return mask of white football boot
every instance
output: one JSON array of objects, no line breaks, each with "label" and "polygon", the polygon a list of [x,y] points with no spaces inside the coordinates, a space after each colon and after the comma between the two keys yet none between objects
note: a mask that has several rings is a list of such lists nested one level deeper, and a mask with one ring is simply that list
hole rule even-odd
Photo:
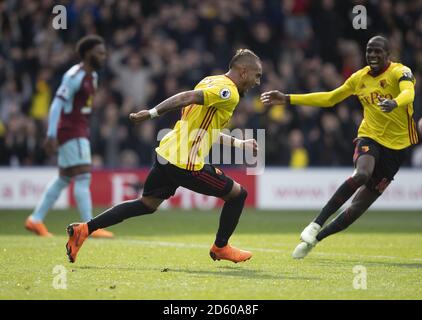
[{"label": "white football boot", "polygon": [[316,237],[320,231],[321,230],[321,226],[318,224],[314,222],[311,222],[302,232],[300,236],[301,241],[302,241],[309,244],[313,246],[315,245],[317,241]]},{"label": "white football boot", "polygon": [[294,250],[292,254],[292,257],[295,259],[302,259],[307,256],[310,251],[311,251],[318,241],[315,241],[317,242],[313,245],[309,244],[305,242],[300,242]]},{"label": "white football boot", "polygon": [[311,222],[302,232],[300,236],[301,240],[301,244],[300,242],[295,249],[292,254],[293,259],[301,259],[307,256],[308,254],[318,242],[317,238],[316,237],[321,229],[321,226],[315,222]]}]

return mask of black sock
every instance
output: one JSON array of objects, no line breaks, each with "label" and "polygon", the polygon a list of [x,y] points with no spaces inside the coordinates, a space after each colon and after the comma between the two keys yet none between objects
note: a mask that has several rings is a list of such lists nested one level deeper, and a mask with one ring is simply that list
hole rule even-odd
[{"label": "black sock", "polygon": [[353,210],[349,208],[340,213],[337,217],[333,220],[323,229],[319,233],[316,238],[319,241],[331,235],[339,232],[345,229],[349,226],[355,221],[363,214],[364,210]]},{"label": "black sock", "polygon": [[321,226],[323,226],[330,216],[336,212],[356,191],[360,186],[351,176],[339,187],[331,198],[321,211],[320,213],[314,221]]},{"label": "black sock", "polygon": [[216,236],[215,245],[220,248],[226,246],[230,237],[234,231],[237,225],[244,206],[245,199],[247,198],[247,191],[242,188],[240,194],[235,198],[225,202],[220,216],[219,227]]},{"label": "black sock", "polygon": [[148,207],[140,200],[136,199],[136,200],[127,201],[119,204],[109,209],[92,219],[87,223],[88,227],[89,234],[96,230],[101,228],[105,228],[119,223],[128,218],[141,215],[150,214],[156,211]]}]

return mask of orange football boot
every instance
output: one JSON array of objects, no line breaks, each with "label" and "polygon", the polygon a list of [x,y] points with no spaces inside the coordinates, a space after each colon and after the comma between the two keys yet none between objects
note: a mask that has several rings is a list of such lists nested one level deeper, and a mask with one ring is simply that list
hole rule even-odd
[{"label": "orange football boot", "polygon": [[28,217],[25,222],[25,228],[29,231],[33,232],[38,235],[42,237],[51,237],[54,235],[50,233],[44,223],[40,222],[35,222],[30,218],[32,217]]},{"label": "orange football boot", "polygon": [[69,225],[66,229],[68,236],[69,234],[69,239],[66,245],[67,255],[71,263],[75,263],[77,254],[83,243],[89,236],[87,223],[74,223]]},{"label": "orange football boot", "polygon": [[114,236],[115,235],[111,232],[104,229],[97,229],[97,230],[91,233],[90,236],[94,238],[113,238]]},{"label": "orange football boot", "polygon": [[233,247],[228,244],[224,247],[220,248],[213,244],[212,248],[210,250],[210,255],[213,260],[227,260],[231,261],[235,263],[242,262],[248,260],[252,257],[252,253],[248,251],[243,250]]}]

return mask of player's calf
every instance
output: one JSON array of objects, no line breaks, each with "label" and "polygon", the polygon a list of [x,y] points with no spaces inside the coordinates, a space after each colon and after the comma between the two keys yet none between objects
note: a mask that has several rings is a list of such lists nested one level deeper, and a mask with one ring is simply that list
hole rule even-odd
[{"label": "player's calf", "polygon": [[146,205],[143,201],[139,199],[135,199],[121,203],[109,209],[97,216],[87,223],[90,234],[96,230],[105,228],[119,223],[126,219],[133,217],[142,215],[151,214],[155,212],[157,208],[151,208]]},{"label": "player's calf", "polygon": [[220,248],[226,246],[230,237],[233,233],[237,225],[244,206],[248,193],[242,186],[239,193],[235,196],[227,199],[223,207],[220,217],[219,228],[216,236],[215,245]]}]

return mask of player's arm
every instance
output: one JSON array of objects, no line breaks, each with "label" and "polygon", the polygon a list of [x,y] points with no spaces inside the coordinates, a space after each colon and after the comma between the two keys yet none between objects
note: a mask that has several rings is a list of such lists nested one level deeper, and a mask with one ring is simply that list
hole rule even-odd
[{"label": "player's arm", "polygon": [[162,115],[168,112],[180,109],[191,104],[204,105],[204,95],[202,90],[192,90],[179,93],[165,100],[153,108],[149,110],[142,110],[136,113],[131,113],[129,116],[130,120],[136,124],[140,123],[143,121],[157,117]]},{"label": "player's arm", "polygon": [[346,83],[341,86],[331,91],[327,92],[320,92],[305,94],[285,94],[277,90],[271,91],[266,92],[261,95],[261,100],[265,105],[282,104],[287,104],[300,105],[320,107],[331,107],[347,98],[348,97],[353,94],[353,91],[349,85]]},{"label": "player's arm", "polygon": [[414,84],[410,81],[401,81],[399,84],[400,94],[394,99],[399,107],[401,106],[405,106],[413,102],[414,100],[415,95]]},{"label": "player's arm", "polygon": [[415,94],[414,87],[413,83],[410,81],[401,81],[399,84],[400,92],[398,96],[396,98],[392,99],[386,99],[381,97],[379,98],[380,102],[378,104],[381,108],[382,111],[388,113],[392,111],[396,108],[401,106],[405,106],[412,102],[413,102]]},{"label": "player's arm", "polygon": [[238,139],[234,137],[220,132],[219,134],[220,136],[219,143],[228,146],[233,146],[237,148],[252,149],[253,151],[257,151],[258,147],[257,143],[255,139],[248,139],[244,140]]},{"label": "player's arm", "polygon": [[415,93],[414,86],[415,79],[410,69],[404,66],[405,67],[394,69],[393,73],[396,78],[398,82],[399,88],[399,92],[398,96],[392,99],[379,98],[379,105],[382,111],[388,113],[392,111],[396,108],[402,106],[406,106],[414,100]]},{"label": "player's arm", "polygon": [[52,154],[56,150],[57,146],[57,132],[59,120],[65,104],[71,105],[73,100],[73,96],[77,86],[76,80],[69,76],[65,75],[61,84],[57,91],[55,96],[50,107],[48,122],[47,137],[44,145],[46,150],[48,154]]},{"label": "player's arm", "polygon": [[56,150],[57,146],[57,130],[61,112],[62,112],[63,104],[62,98],[56,95],[51,105],[49,113],[48,122],[47,137],[45,143],[45,148],[48,154],[52,154]]}]

